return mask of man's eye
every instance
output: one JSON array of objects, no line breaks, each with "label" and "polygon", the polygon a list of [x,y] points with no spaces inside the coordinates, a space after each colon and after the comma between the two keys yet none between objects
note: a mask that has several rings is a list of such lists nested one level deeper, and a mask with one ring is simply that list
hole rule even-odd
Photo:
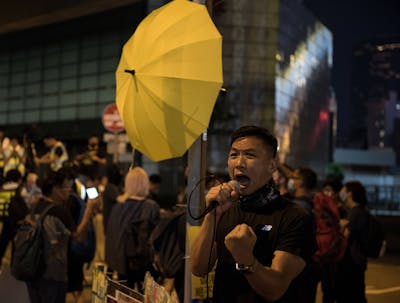
[{"label": "man's eye", "polygon": [[230,153],[229,156],[231,158],[237,157],[237,153]]}]

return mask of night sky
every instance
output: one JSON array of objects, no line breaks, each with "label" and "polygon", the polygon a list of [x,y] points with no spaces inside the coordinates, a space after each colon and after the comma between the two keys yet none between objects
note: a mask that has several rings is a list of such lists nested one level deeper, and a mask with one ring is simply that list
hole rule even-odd
[{"label": "night sky", "polygon": [[365,42],[378,39],[385,39],[400,38],[400,0],[386,0],[374,1],[366,0],[362,1],[358,0],[303,0],[303,3],[315,14],[317,18],[331,30],[333,34],[334,46],[334,51],[332,75],[332,81],[335,91],[338,104],[338,134],[337,132],[338,145],[347,141],[350,133],[351,121],[352,117],[357,114],[357,104],[351,101],[352,63],[352,53],[353,47],[361,42]]}]

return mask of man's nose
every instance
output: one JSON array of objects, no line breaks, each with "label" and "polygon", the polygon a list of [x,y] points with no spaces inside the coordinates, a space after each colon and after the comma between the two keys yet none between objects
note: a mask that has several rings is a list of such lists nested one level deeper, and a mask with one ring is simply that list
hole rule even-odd
[{"label": "man's nose", "polygon": [[236,167],[244,167],[245,165],[245,158],[243,154],[239,154],[236,160]]}]

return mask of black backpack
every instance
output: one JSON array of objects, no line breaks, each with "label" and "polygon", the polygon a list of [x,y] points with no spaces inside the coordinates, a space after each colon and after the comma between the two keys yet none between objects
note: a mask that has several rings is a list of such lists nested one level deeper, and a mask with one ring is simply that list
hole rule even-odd
[{"label": "black backpack", "polygon": [[367,256],[371,258],[377,258],[384,254],[385,246],[385,236],[382,224],[379,222],[377,218],[373,215],[369,214],[368,225],[368,245]]},{"label": "black backpack", "polygon": [[151,240],[151,234],[155,226],[155,225],[146,219],[131,222],[125,231],[124,241],[125,243],[125,253],[127,264],[127,269],[131,272],[144,271],[149,268],[152,264],[154,255],[154,251],[153,246]]},{"label": "black backpack", "polygon": [[152,240],[154,251],[157,256],[154,261],[155,268],[162,276],[168,278],[175,277],[178,271],[184,269],[185,242],[186,232],[186,211],[184,210],[172,214],[161,219],[159,223],[154,229],[152,233]]},{"label": "black backpack", "polygon": [[46,215],[50,209],[55,206],[52,204],[48,204],[44,209],[38,218],[34,214],[34,208],[31,213],[18,228],[14,240],[14,248],[11,266],[11,273],[16,279],[27,282],[39,279],[44,273],[46,268],[45,251],[45,242],[43,222]]}]

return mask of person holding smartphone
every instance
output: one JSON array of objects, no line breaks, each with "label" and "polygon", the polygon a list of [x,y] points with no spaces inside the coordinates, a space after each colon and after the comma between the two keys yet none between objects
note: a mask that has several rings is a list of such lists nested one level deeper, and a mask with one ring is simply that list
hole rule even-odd
[{"label": "person holding smartphone", "polygon": [[65,302],[68,278],[68,250],[70,238],[80,241],[84,241],[94,211],[99,203],[99,198],[87,200],[85,211],[82,216],[82,219],[78,224],[74,219],[70,210],[67,206],[73,193],[74,180],[74,176],[70,169],[66,168],[61,168],[60,170],[50,173],[43,183],[42,189],[43,195],[35,208],[35,213],[40,214],[49,203],[56,205],[49,210],[43,225],[47,234],[46,241],[48,241],[45,252],[47,262],[45,271],[42,277],[36,281],[27,282],[28,291],[31,302],[46,303],[52,303]]}]

